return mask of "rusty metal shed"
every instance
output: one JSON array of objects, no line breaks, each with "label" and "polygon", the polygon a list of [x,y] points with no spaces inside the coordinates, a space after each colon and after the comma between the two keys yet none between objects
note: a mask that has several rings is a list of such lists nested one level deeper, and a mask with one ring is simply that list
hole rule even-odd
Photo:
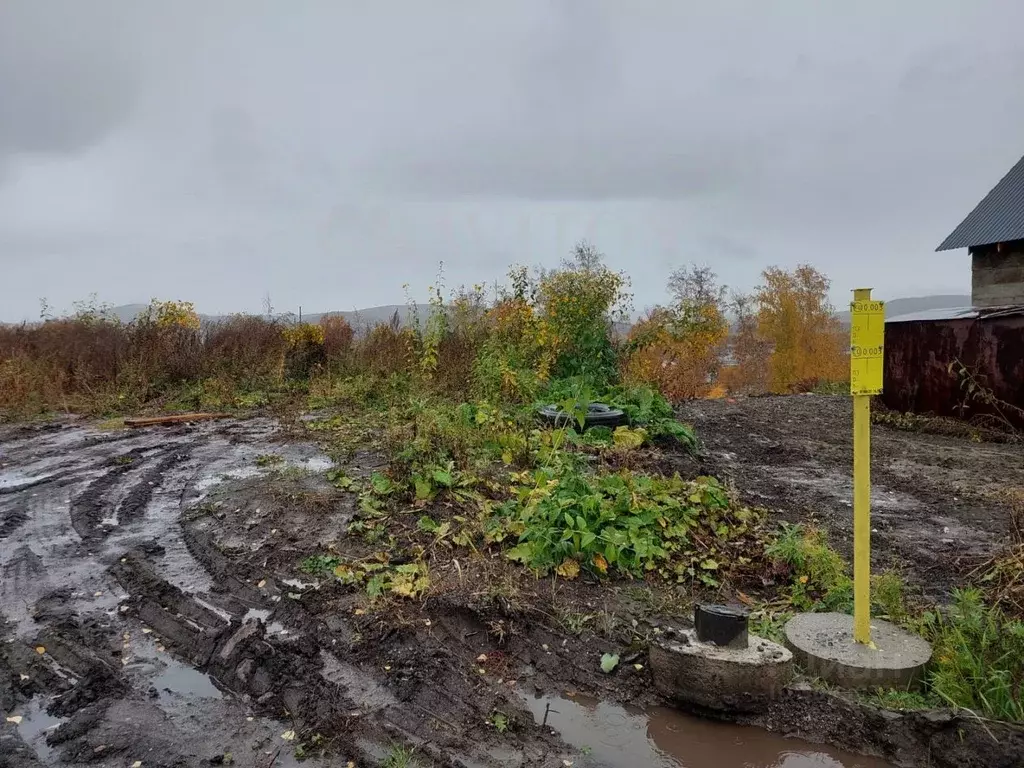
[{"label": "rusty metal shed", "polygon": [[985,415],[1006,419],[1018,427],[1024,428],[1024,419],[1016,409],[985,402],[984,392],[971,396],[965,383],[966,376],[950,370],[950,364],[961,363],[976,383],[1000,402],[1024,408],[1024,305],[994,309],[956,308],[915,313],[887,319],[886,324],[883,401],[887,407],[897,410],[968,418]]},{"label": "rusty metal shed", "polygon": [[1024,429],[1024,158],[1020,159],[936,250],[967,248],[972,261],[972,307],[929,311],[890,318],[886,320],[883,402],[895,410],[970,418],[986,415]]}]

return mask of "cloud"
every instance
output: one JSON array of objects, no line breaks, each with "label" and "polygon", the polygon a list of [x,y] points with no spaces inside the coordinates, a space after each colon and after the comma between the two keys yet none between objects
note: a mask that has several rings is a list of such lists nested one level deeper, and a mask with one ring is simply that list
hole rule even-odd
[{"label": "cloud", "polygon": [[965,288],[969,274],[963,254],[934,255],[934,246],[1023,152],[1024,103],[1015,97],[1024,69],[1017,33],[1024,7],[1008,0],[967,4],[948,0],[856,4],[732,2],[714,4],[570,0],[471,5],[453,0],[380,4],[310,0],[297,4],[244,0],[163,4],[117,0],[8,0],[0,5],[0,267],[0,305],[9,316],[31,315],[39,294],[62,306],[93,291],[123,303],[162,294],[194,299],[208,311],[255,308],[266,289],[287,303],[322,309],[399,301],[402,283],[426,286],[443,258],[453,282],[494,279],[509,261],[555,263],[579,237],[588,237],[633,276],[639,306],[661,300],[668,271],[686,261],[710,262],[730,283],[749,289],[767,264],[811,261],[833,276],[839,298],[853,282],[870,282],[892,295]]}]

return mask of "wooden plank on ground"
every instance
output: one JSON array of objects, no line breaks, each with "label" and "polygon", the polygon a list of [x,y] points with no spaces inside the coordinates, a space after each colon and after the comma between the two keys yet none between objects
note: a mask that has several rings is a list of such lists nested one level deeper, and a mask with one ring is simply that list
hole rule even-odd
[{"label": "wooden plank on ground", "polygon": [[123,420],[126,427],[140,427],[162,425],[218,419],[231,418],[231,413],[215,413],[193,412],[193,413],[171,414],[160,416],[127,418]]}]

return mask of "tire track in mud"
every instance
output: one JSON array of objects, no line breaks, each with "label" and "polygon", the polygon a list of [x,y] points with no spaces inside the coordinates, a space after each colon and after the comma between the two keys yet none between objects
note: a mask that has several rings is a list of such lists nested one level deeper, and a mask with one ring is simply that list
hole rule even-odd
[{"label": "tire track in mud", "polygon": [[13,556],[2,567],[2,583],[0,583],[0,592],[8,599],[17,599],[19,595],[31,594],[30,586],[46,579],[47,575],[42,558],[37,554],[25,543],[15,549]]},{"label": "tire track in mud", "polygon": [[[111,528],[102,526],[106,511],[112,507],[116,524],[123,524],[140,518],[158,486],[162,483],[165,473],[176,465],[187,460],[190,454],[189,450],[182,451],[176,444],[168,448],[154,450],[151,446],[134,448],[112,460],[108,470],[72,499],[69,511],[72,526],[84,542],[93,542],[106,538],[111,532]],[[142,473],[119,504],[113,505],[108,501],[110,495],[128,474],[158,458],[156,465]]]},{"label": "tire track in mud", "polygon": [[0,517],[0,540],[5,539],[9,537],[28,521],[28,514],[22,504],[17,507],[6,511]]},{"label": "tire track in mud", "polygon": [[116,518],[119,525],[132,522],[141,518],[144,514],[154,493],[162,484],[166,473],[176,466],[189,460],[192,450],[191,448],[180,449],[176,447],[154,466],[144,473],[116,508]]},{"label": "tire track in mud", "polygon": [[[148,766],[199,765],[226,751],[245,754],[257,744],[279,743],[282,730],[326,734],[335,752],[362,765],[380,762],[379,745],[394,741],[416,743],[405,708],[387,694],[387,682],[370,673],[359,673],[344,651],[352,642],[339,627],[328,628],[290,595],[289,583],[258,567],[239,566],[232,551],[221,551],[215,532],[189,520],[186,511],[222,480],[254,476],[254,458],[273,447],[303,466],[311,445],[299,450],[275,444],[267,420],[254,420],[251,430],[243,422],[226,431],[200,427],[170,434],[162,429],[128,433],[117,441],[46,432],[35,442],[17,446],[18,457],[0,470],[0,478],[20,484],[17,490],[0,498],[0,532],[4,532],[0,612],[16,620],[0,633],[13,633],[13,645],[0,638],[0,678],[27,675],[13,701],[20,707],[31,706],[65,722],[43,738],[51,752],[38,752],[46,765],[89,762],[130,765],[138,756]],[[211,681],[230,697],[203,699],[202,687]],[[420,754],[428,756],[434,747],[425,743]],[[0,766],[8,753],[0,742]],[[22,657],[8,665],[6,653]],[[262,757],[253,764],[260,767],[272,761]],[[28,489],[23,483],[44,480]],[[198,689],[187,681],[200,678]]]}]

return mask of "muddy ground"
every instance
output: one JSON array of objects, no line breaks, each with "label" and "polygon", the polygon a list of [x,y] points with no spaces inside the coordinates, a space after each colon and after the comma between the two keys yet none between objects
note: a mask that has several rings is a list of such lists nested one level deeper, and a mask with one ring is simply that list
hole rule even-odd
[{"label": "muddy ground", "polygon": [[[637,584],[605,585],[536,580],[503,561],[456,550],[427,551],[433,585],[426,599],[369,603],[365,592],[299,570],[303,559],[329,551],[362,556],[390,545],[349,534],[358,499],[326,482],[330,459],[298,428],[262,418],[164,428],[106,430],[76,420],[0,429],[0,712],[0,766],[71,766],[291,765],[492,766],[728,765],[876,767],[886,764],[756,730],[707,723],[657,708],[643,650],[659,622],[682,604]],[[847,454],[842,399],[794,398],[693,404],[687,411],[707,445],[700,463],[680,456],[679,467],[731,476],[746,495],[794,520],[814,514],[844,535]],[[999,513],[988,491],[1024,478],[1010,448],[879,431],[875,430],[878,504],[879,550],[883,559],[902,558],[938,573],[943,556],[977,553],[997,540]],[[979,728],[950,716],[904,718],[797,688],[770,712],[749,721],[904,765],[1011,765],[1024,751],[1019,734],[999,732],[1000,747],[978,748],[972,740]],[[370,450],[355,450],[342,467],[347,476],[364,479],[384,462]],[[620,653],[621,666],[610,676],[597,663],[606,650]],[[411,749],[413,763],[399,761]]]},{"label": "muddy ground", "polygon": [[[1012,493],[1024,491],[1024,445],[974,442],[966,438],[902,431],[875,424],[872,430],[872,534],[873,568],[899,567],[909,580],[938,597],[963,581],[965,574],[994,553],[1010,534]],[[703,469],[710,474],[730,479],[747,503],[771,508],[777,518],[795,522],[817,522],[828,531],[832,542],[849,556],[852,549],[852,417],[849,397],[808,395],[699,401],[684,406],[681,417],[693,423],[704,445]]]}]

